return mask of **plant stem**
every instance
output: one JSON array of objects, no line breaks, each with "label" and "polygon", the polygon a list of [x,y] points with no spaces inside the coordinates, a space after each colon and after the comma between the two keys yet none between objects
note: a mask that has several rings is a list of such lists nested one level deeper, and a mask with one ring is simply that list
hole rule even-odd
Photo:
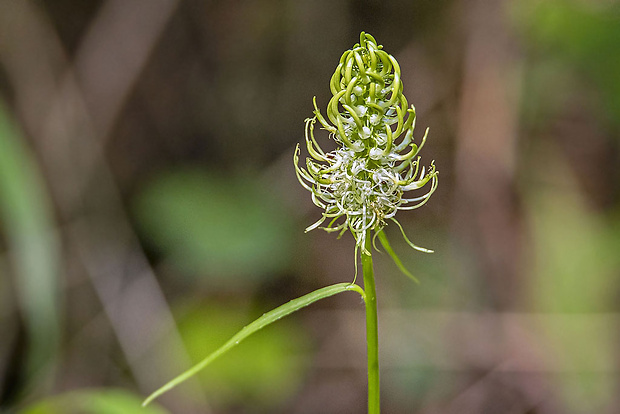
[{"label": "plant stem", "polygon": [[366,237],[365,248],[366,252],[362,248],[362,261],[364,285],[364,289],[366,296],[366,321],[367,343],[368,373],[368,414],[380,414],[379,363],[378,351],[379,347],[378,340],[378,322],[376,292],[373,267],[372,258],[370,253],[372,248],[370,232],[368,230]]}]

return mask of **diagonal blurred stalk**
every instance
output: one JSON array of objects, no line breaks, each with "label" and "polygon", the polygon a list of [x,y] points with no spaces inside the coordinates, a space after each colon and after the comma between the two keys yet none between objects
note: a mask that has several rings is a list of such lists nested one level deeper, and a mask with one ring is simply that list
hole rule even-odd
[{"label": "diagonal blurred stalk", "polygon": [[2,227],[9,250],[9,255],[16,275],[15,282],[16,292],[27,330],[29,347],[27,363],[27,380],[38,379],[33,385],[39,385],[41,379],[50,380],[56,362],[61,331],[59,289],[59,268],[60,264],[59,241],[55,233],[51,204],[34,158],[24,143],[23,136],[10,119],[1,101],[0,104],[0,212],[2,219]]},{"label": "diagonal blurred stalk", "polygon": [[75,69],[85,101],[95,127],[103,141],[107,139],[135,83],[140,75],[168,22],[179,5],[180,0],[157,0],[147,3],[122,0],[107,0],[103,5],[82,40],[75,59]]},{"label": "diagonal blurred stalk", "polygon": [[[122,17],[121,29],[149,30],[140,35],[140,53],[134,53],[116,44],[89,42],[88,47],[99,48],[88,53],[95,60],[117,61],[121,52],[123,65],[127,71],[102,102],[95,91],[83,90],[89,85],[80,85],[77,79],[91,79],[79,70],[89,70],[89,58],[83,57],[80,64],[70,65],[52,24],[42,10],[33,1],[11,2],[11,7],[3,7],[8,1],[0,0],[0,58],[15,94],[16,107],[25,130],[32,137],[51,190],[61,220],[71,224],[62,229],[68,232],[69,247],[76,249],[103,305],[138,387],[145,392],[151,390],[175,371],[188,365],[189,361],[162,291],[134,233],[103,151],[103,143],[118,113],[146,62],[150,51],[173,13],[179,0],[164,0],[150,3],[148,13],[141,13],[133,2],[107,1],[101,9],[103,24],[97,18],[91,29],[102,32],[88,35],[89,39],[100,39],[113,34],[104,32],[119,29],[110,13]],[[171,396],[168,402],[175,412],[211,412],[201,393],[196,392],[198,408],[186,399]],[[106,118],[96,121],[94,115],[100,106],[105,107]],[[85,194],[94,188],[96,199]]]}]

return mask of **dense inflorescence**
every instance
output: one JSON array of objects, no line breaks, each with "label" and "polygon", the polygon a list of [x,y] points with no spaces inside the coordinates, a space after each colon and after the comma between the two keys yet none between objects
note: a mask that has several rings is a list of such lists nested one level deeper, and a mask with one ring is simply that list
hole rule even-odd
[{"label": "dense inflorescence", "polygon": [[[397,210],[412,210],[425,204],[437,187],[438,175],[433,162],[428,169],[421,167],[419,154],[428,136],[428,127],[419,145],[414,143],[415,111],[414,106],[409,107],[403,92],[400,67],[395,58],[384,51],[371,35],[361,32],[359,43],[343,54],[330,82],[332,97],[327,107],[327,120],[321,113],[314,98],[314,117],[306,120],[305,140],[309,156],[305,168],[299,166],[299,144],[294,152],[294,162],[297,176],[303,187],[310,191],[314,204],[323,209],[322,217],[305,231],[321,228],[329,232],[339,232],[341,236],[348,228],[356,239],[356,247],[364,249],[368,231],[381,232],[388,218],[393,220]],[[324,152],[315,139],[314,130],[317,120],[337,144],[335,151]],[[407,192],[427,188],[422,195],[411,197]]]}]

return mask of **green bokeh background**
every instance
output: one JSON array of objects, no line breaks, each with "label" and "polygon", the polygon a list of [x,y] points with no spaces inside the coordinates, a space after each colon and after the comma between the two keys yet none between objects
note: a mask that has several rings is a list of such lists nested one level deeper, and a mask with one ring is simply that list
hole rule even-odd
[{"label": "green bokeh background", "polygon": [[405,95],[417,108],[418,140],[427,125],[431,131],[421,157],[425,165],[434,159],[441,174],[439,188],[424,208],[398,216],[412,242],[436,250],[431,256],[410,250],[393,227],[386,230],[393,247],[422,284],[416,285],[402,275],[385,254],[375,254],[380,313],[383,412],[394,414],[465,413],[610,414],[620,412],[620,6],[614,0],[432,1],[421,0],[310,2],[292,0],[224,1],[0,1],[0,412],[32,414],[63,413],[360,413],[365,411],[365,353],[363,309],[358,297],[344,295],[326,299],[261,331],[190,381],[143,410],[139,404],[149,393],[211,352],[242,327],[272,308],[323,286],[353,280],[353,240],[315,231],[302,233],[320,214],[295,178],[292,163],[294,145],[303,141],[303,120],[311,115],[313,95],[321,106],[329,102],[329,80],[342,52],[358,41],[360,31],[370,32],[401,64]]}]

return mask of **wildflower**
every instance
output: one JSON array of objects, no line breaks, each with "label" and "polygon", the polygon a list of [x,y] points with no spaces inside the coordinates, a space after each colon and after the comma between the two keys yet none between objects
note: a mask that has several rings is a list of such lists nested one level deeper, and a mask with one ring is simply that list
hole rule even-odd
[{"label": "wildflower", "polygon": [[[438,186],[438,173],[432,161],[429,168],[421,167],[419,153],[427,139],[428,127],[419,145],[415,144],[413,134],[416,116],[414,105],[409,106],[403,92],[400,67],[395,58],[384,51],[372,35],[361,32],[359,43],[343,54],[330,82],[332,97],[327,106],[327,120],[321,113],[314,98],[314,117],[305,120],[305,140],[308,153],[305,168],[299,166],[299,144],[294,152],[294,162],[298,180],[310,193],[314,204],[324,210],[320,219],[305,230],[320,228],[328,232],[338,232],[340,237],[349,229],[356,241],[356,247],[369,254],[365,246],[367,236],[371,231],[378,235],[390,220],[396,222],[407,242],[420,251],[431,252],[411,243],[394,217],[398,210],[413,210],[425,204]],[[315,139],[314,131],[317,121],[335,142],[338,148],[330,152],[324,152]],[[426,190],[420,195],[408,195],[415,190]]]}]

